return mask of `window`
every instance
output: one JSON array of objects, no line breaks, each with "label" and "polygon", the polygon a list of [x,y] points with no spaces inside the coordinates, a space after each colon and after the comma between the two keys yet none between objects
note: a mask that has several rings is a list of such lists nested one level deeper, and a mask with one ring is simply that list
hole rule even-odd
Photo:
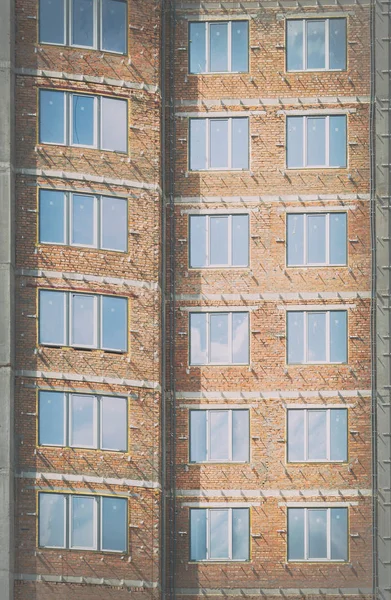
[{"label": "window", "polygon": [[332,18],[330,19],[302,19],[287,20],[287,70],[292,71],[315,70],[346,70],[346,18]]},{"label": "window", "polygon": [[127,530],[128,526],[127,507],[128,502],[126,498],[113,497],[46,493],[40,492],[39,497],[39,547],[110,551],[108,552],[127,552]]},{"label": "window", "polygon": [[80,348],[100,348],[106,350],[123,352],[127,350],[127,299],[114,296],[102,296],[59,291],[39,290],[39,343],[44,345],[67,346],[72,346]]},{"label": "window", "polygon": [[190,509],[190,560],[197,561],[223,561],[242,561],[249,560],[249,508],[226,508],[224,509]]},{"label": "window", "polygon": [[248,21],[230,21],[228,22],[195,22],[189,23],[189,53],[190,73],[227,72],[247,72],[249,64],[248,61]]},{"label": "window", "polygon": [[127,50],[127,0],[40,0],[39,9],[39,33],[40,43],[65,45],[104,50],[109,52],[125,54]]},{"label": "window", "polygon": [[125,153],[127,152],[127,100],[116,99],[100,96],[87,95],[40,89],[39,138],[41,143],[65,145],[94,148]]},{"label": "window", "polygon": [[210,215],[190,216],[190,268],[218,267],[246,267],[249,263],[249,215],[220,215]]},{"label": "window", "polygon": [[116,251],[126,252],[127,248],[128,216],[127,211],[127,200],[122,198],[109,197],[94,195],[72,193],[63,191],[41,189],[39,196],[39,239],[40,243],[61,244],[98,248]]},{"label": "window", "polygon": [[289,409],[287,413],[288,425],[288,442],[287,446],[288,452],[288,462],[335,461],[347,461],[347,409]]},{"label": "window", "polygon": [[327,213],[323,214],[287,214],[287,266],[338,265],[347,265],[347,220],[346,213]]},{"label": "window", "polygon": [[39,391],[39,444],[45,446],[65,446],[82,448],[91,448],[115,451],[127,451],[127,399],[122,397],[86,395],[47,391]]},{"label": "window", "polygon": [[347,508],[288,508],[288,561],[346,561],[348,557],[348,536],[347,527],[348,513]]},{"label": "window", "polygon": [[211,364],[248,364],[249,360],[249,315],[245,312],[237,312],[225,313],[221,312],[207,313],[195,312],[190,314],[190,364],[194,365]]},{"label": "window", "polygon": [[288,363],[294,364],[313,363],[347,363],[347,311],[306,312],[292,311],[287,313],[287,327]]},{"label": "window", "polygon": [[249,168],[249,126],[247,117],[216,119],[209,118],[205,119],[197,118],[190,119],[190,170],[244,170]]},{"label": "window", "polygon": [[249,410],[190,410],[190,462],[249,462]]},{"label": "window", "polygon": [[306,167],[317,168],[326,167],[343,168],[347,167],[346,134],[346,115],[324,116],[312,116],[287,116],[287,168],[299,168]]}]

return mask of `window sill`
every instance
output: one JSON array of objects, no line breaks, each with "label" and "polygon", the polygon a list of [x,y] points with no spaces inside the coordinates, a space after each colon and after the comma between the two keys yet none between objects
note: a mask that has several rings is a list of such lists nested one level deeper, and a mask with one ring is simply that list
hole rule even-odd
[{"label": "window sill", "polygon": [[48,246],[61,246],[62,248],[75,249],[81,249],[84,251],[95,251],[103,252],[101,251],[122,255],[128,254],[128,249],[124,250],[115,250],[96,246],[78,245],[74,244],[70,244],[63,242],[47,241],[49,242],[43,241],[39,241],[36,247],[43,246],[43,247]]},{"label": "window sill", "polygon": [[109,354],[113,354],[124,355],[128,354],[128,350],[111,350],[102,348],[92,347],[79,346],[59,344],[53,343],[44,343],[40,342],[39,345],[42,348],[57,348],[62,350],[71,349],[79,351],[96,352],[103,352]]},{"label": "window sill", "polygon": [[192,77],[203,76],[208,75],[206,76],[222,75],[226,76],[227,74],[228,76],[235,75],[250,75],[250,71],[225,71],[217,72],[212,71],[208,72],[202,72],[196,73],[188,72],[187,75]]},{"label": "window sill", "polygon": [[200,364],[192,364],[188,365],[188,368],[201,367],[245,367],[247,368],[251,365],[248,363],[202,363]]},{"label": "window sill", "polygon": [[332,264],[318,263],[320,264],[316,264],[294,265],[286,265],[285,268],[288,269],[299,269],[330,268],[334,269],[337,268],[348,268],[348,264]]},{"label": "window sill", "polygon": [[97,47],[89,46],[83,46],[73,45],[51,42],[39,41],[37,46],[44,46],[46,47],[51,46],[57,48],[66,48],[66,49],[79,51],[80,50],[95,52],[98,52],[121,57],[128,56],[128,51],[122,52],[117,52],[117,51],[101,49]]},{"label": "window sill", "polygon": [[[198,169],[189,169],[188,172],[189,174],[206,173],[220,173],[218,172],[225,173],[229,172],[234,173],[242,173],[246,172],[250,174],[250,170],[247,166],[247,168],[228,168],[221,167],[223,168]],[[210,117],[210,115],[207,116]]]},{"label": "window sill", "polygon": [[[97,146],[87,146],[71,144],[68,144],[64,142],[48,142],[40,140],[39,139],[38,146],[49,146],[54,147],[58,146],[62,148],[66,148],[79,150],[81,149],[97,151],[102,152],[107,152],[118,155],[123,156],[129,156],[128,150],[124,151],[120,150],[114,150],[105,148],[101,148]],[[47,88],[39,88],[44,90]],[[83,93],[82,95],[88,95]],[[100,96],[104,96],[101,93]],[[109,97],[108,95],[103,97]]]},{"label": "window sill", "polygon": [[210,461],[194,462],[190,462],[186,465],[190,467],[195,466],[229,466],[246,465],[250,465],[250,461],[226,461],[222,460],[224,461]]},{"label": "window sill", "polygon": [[287,467],[288,466],[295,466],[316,465],[320,464],[323,465],[328,465],[326,464],[335,465],[339,465],[343,466],[348,464],[348,460],[324,460],[318,459],[318,460],[296,461],[292,461],[286,462]]},{"label": "window sill", "polygon": [[99,549],[85,548],[74,548],[62,547],[38,546],[39,551],[48,551],[69,552],[92,552],[96,554],[100,554],[122,556],[128,556],[130,552],[126,551],[106,550]]},{"label": "window sill", "polygon": [[291,565],[295,563],[302,564],[320,564],[318,563],[325,564],[341,564],[350,565],[351,563],[346,559],[292,559],[294,560],[289,560],[284,563],[287,565]]},{"label": "window sill", "polygon": [[302,363],[286,363],[286,368],[292,367],[315,366],[323,366],[327,365],[334,366],[348,366],[348,362],[304,362]]},{"label": "window sill", "polygon": [[188,564],[192,565],[201,564],[214,564],[212,565],[219,564],[242,563],[250,563],[252,559],[205,559],[203,560],[190,560],[189,559]]},{"label": "window sill", "polygon": [[188,269],[190,272],[203,271],[209,271],[214,270],[212,271],[225,270],[227,269],[232,270],[249,271],[251,270],[250,266],[246,266],[224,265],[219,265],[217,266],[210,266],[194,267],[190,267],[189,265]]},{"label": "window sill", "polygon": [[347,165],[343,166],[329,166],[325,165],[323,166],[299,166],[291,167],[285,166],[285,170],[290,173],[294,172],[295,171],[308,171],[335,170],[346,170],[349,168]]},{"label": "window sill", "polygon": [[289,70],[287,68],[286,72],[287,74],[292,73],[301,73],[299,74],[308,73],[312,74],[315,73],[331,73],[329,72],[338,73],[343,73],[343,72],[347,73],[347,69],[346,67],[343,69],[328,69],[324,68],[308,69],[301,69],[293,70],[295,69]]},{"label": "window sill", "polygon": [[52,448],[64,450],[73,451],[79,450],[97,452],[102,453],[102,452],[106,453],[125,454],[130,456],[128,450],[112,449],[108,449],[100,448],[89,446],[84,447],[82,446],[66,446],[55,444],[38,444],[36,448],[43,449],[48,449]]}]

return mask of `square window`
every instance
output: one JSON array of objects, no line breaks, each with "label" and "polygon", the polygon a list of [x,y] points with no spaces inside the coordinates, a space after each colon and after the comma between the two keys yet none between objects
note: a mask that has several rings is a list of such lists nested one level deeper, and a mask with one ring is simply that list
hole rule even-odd
[{"label": "square window", "polygon": [[237,410],[190,410],[190,462],[249,462],[249,410]]},{"label": "square window", "polygon": [[323,213],[321,214],[287,214],[287,266],[347,265],[347,213]]},{"label": "square window", "polygon": [[248,364],[249,358],[249,320],[248,313],[236,312],[238,313],[223,313],[216,312],[212,313],[190,313],[190,364]]},{"label": "square window", "polygon": [[249,28],[248,21],[227,21],[223,22],[189,22],[189,73],[231,73],[248,72],[249,64],[248,60],[249,44]]},{"label": "square window", "polygon": [[288,168],[347,168],[347,141],[346,118],[344,114],[334,116],[287,116],[287,139],[286,160]]},{"label": "square window", "polygon": [[287,311],[287,360],[289,364],[324,363],[347,363],[347,311],[310,311],[306,312],[298,311]]},{"label": "square window", "polygon": [[235,117],[226,119],[221,118],[217,119],[210,118],[206,119],[193,118],[189,119],[189,135],[190,139],[189,150],[189,170],[249,170],[249,128],[248,117]]},{"label": "square window", "polygon": [[331,18],[329,19],[288,19],[286,27],[286,41],[287,53],[286,62],[288,71],[319,70],[346,70],[346,18]]},{"label": "square window", "polygon": [[288,508],[288,561],[348,561],[348,550],[347,539],[348,535],[347,524],[347,508]]},{"label": "square window", "polygon": [[320,409],[288,409],[287,414],[288,423],[287,430],[287,453],[288,462],[343,462],[347,460],[348,451],[347,428],[347,410],[338,408]]},{"label": "square window", "polygon": [[190,509],[190,561],[245,561],[249,559],[249,508],[214,508],[212,509]]}]

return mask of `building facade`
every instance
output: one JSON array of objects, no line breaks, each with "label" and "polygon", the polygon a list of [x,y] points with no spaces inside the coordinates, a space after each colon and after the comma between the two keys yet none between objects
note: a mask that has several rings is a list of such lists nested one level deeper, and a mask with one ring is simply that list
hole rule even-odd
[{"label": "building facade", "polygon": [[2,419],[0,427],[0,579],[3,600],[80,600],[159,596],[189,600],[205,597],[370,598],[391,598],[390,437],[389,204],[389,4],[353,1],[215,2],[130,0],[4,0],[0,8],[0,149],[0,368]]}]

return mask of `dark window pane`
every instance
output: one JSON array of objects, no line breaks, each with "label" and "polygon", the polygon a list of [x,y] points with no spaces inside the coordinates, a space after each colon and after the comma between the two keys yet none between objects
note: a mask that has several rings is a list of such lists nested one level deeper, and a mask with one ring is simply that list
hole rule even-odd
[{"label": "dark window pane", "polygon": [[70,548],[77,548],[96,549],[97,543],[95,532],[96,514],[96,499],[94,498],[83,496],[74,496],[70,498],[71,502],[71,539]]},{"label": "dark window pane", "polygon": [[97,447],[96,440],[96,431],[97,427],[96,418],[96,399],[93,395],[70,395],[70,430],[71,434],[70,439],[70,445],[74,447]]},{"label": "dark window pane", "polygon": [[229,456],[228,421],[228,411],[221,411],[215,410],[209,412],[209,426],[210,460],[228,460]]},{"label": "dark window pane", "polygon": [[46,90],[40,90],[40,109],[39,120],[40,142],[56,144],[65,144],[65,119],[64,112],[65,94],[62,92],[58,92]]},{"label": "dark window pane", "polygon": [[50,445],[63,446],[66,444],[65,433],[65,394],[58,392],[41,391],[39,394],[39,445]]},{"label": "dark window pane", "polygon": [[102,149],[120,152],[127,152],[128,131],[127,120],[127,112],[128,106],[126,100],[121,100],[102,97],[101,100],[101,145]]},{"label": "dark window pane", "polygon": [[43,344],[48,344],[63,345],[66,343],[65,328],[65,301],[66,295],[62,292],[40,291],[39,298],[40,302],[39,311],[39,342]]},{"label": "dark window pane", "polygon": [[190,216],[190,266],[194,268],[207,266],[207,247],[206,232],[207,216]]},{"label": "dark window pane", "polygon": [[229,346],[228,327],[228,321],[229,317],[228,314],[212,313],[209,318],[210,320],[210,362],[226,364],[231,362],[231,359]]},{"label": "dark window pane", "polygon": [[302,509],[289,508],[288,511],[288,560],[297,560],[304,559],[304,515],[305,511]]},{"label": "dark window pane", "polygon": [[345,17],[340,19],[330,19],[329,24],[329,55],[330,69],[346,69],[346,21]]},{"label": "dark window pane", "polygon": [[234,410],[232,413],[232,461],[238,461],[249,462],[249,411],[245,410]]},{"label": "dark window pane", "polygon": [[332,409],[330,412],[330,456],[331,460],[346,461],[347,459],[347,409]]},{"label": "dark window pane", "polygon": [[335,508],[330,510],[331,514],[331,559],[336,560],[347,560],[348,556],[348,534],[347,527],[348,523],[347,514],[348,512],[346,508]]},{"label": "dark window pane", "polygon": [[209,541],[209,557],[213,559],[220,559],[229,558],[228,518],[229,519],[228,510],[210,510],[209,513],[210,530]]},{"label": "dark window pane", "polygon": [[347,362],[347,311],[332,311],[330,314],[330,358],[331,362],[342,363]]},{"label": "dark window pane", "polygon": [[102,531],[101,536],[102,550],[122,552],[126,552],[127,548],[127,532],[128,528],[127,515],[127,500],[123,498],[115,498],[103,497],[101,501],[102,503]]},{"label": "dark window pane", "polygon": [[72,0],[72,44],[79,46],[93,47],[94,43],[94,0]]},{"label": "dark window pane", "polygon": [[46,493],[39,493],[39,545],[43,547],[65,547],[65,498],[62,494]]},{"label": "dark window pane", "polygon": [[84,294],[72,294],[72,314],[71,337],[71,341],[72,345],[79,346],[93,347],[96,346],[96,330],[97,326],[96,313],[96,297]]},{"label": "dark window pane", "polygon": [[232,21],[232,38],[231,43],[232,59],[232,71],[237,72],[248,72],[248,21]]},{"label": "dark window pane", "polygon": [[190,119],[190,170],[201,170],[207,168],[206,157],[206,119]]},{"label": "dark window pane", "polygon": [[207,457],[206,452],[206,411],[198,410],[196,411],[190,411],[190,460],[193,462],[201,462],[206,461]]},{"label": "dark window pane", "polygon": [[228,167],[228,120],[218,119],[220,120],[212,120],[209,122],[210,128],[210,168],[216,169]]},{"label": "dark window pane", "polygon": [[127,213],[128,205],[126,199],[107,197],[101,197],[101,242],[102,248],[120,251],[126,252],[127,248],[128,228],[128,217]]},{"label": "dark window pane", "polygon": [[118,298],[111,296],[102,296],[102,347],[111,350],[126,351],[127,349],[128,330],[127,315],[127,300],[124,298]]},{"label": "dark window pane", "polygon": [[71,240],[72,244],[79,245],[96,246],[96,200],[94,196],[84,196],[74,194],[72,197],[72,217]]},{"label": "dark window pane", "polygon": [[95,145],[94,125],[94,116],[95,98],[92,96],[85,96],[73,95],[72,98],[72,145],[93,146]]},{"label": "dark window pane", "polygon": [[126,41],[127,33],[127,17],[126,2],[122,0],[102,0],[102,49],[113,52],[126,53],[126,49],[127,45]]},{"label": "dark window pane", "polygon": [[304,20],[287,20],[287,67],[288,71],[293,70],[301,70],[304,68],[303,59],[303,36]]},{"label": "dark window pane", "polygon": [[190,23],[189,28],[190,63],[190,73],[202,73],[206,71],[206,23]]},{"label": "dark window pane", "polygon": [[347,262],[347,218],[346,213],[340,213],[332,214],[331,212],[329,221],[330,237],[329,243],[330,249],[330,264],[340,264],[345,265]]},{"label": "dark window pane", "polygon": [[318,510],[316,509],[309,509],[307,515],[308,513],[308,559],[327,559],[327,510],[323,509]]},{"label": "dark window pane", "polygon": [[190,560],[206,560],[206,509],[190,509]]},{"label": "dark window pane", "polygon": [[311,167],[322,166],[326,165],[326,132],[325,128],[326,120],[324,117],[307,118],[307,159],[306,164]]},{"label": "dark window pane", "polygon": [[305,437],[304,424],[305,410],[288,410],[288,462],[303,461],[305,460]]},{"label": "dark window pane", "polygon": [[326,215],[307,215],[307,262],[311,264],[326,264]]},{"label": "dark window pane", "polygon": [[249,360],[249,318],[248,313],[236,312],[238,313],[232,313],[232,362],[235,364],[248,364]]},{"label": "dark window pane", "polygon": [[325,362],[327,357],[326,352],[326,313],[317,313],[308,313],[307,318],[307,362]]},{"label": "dark window pane", "polygon": [[325,21],[308,20],[307,23],[307,69],[325,69]]},{"label": "dark window pane", "polygon": [[327,412],[324,410],[316,411],[318,410],[309,410],[307,414],[308,422],[308,460],[325,460],[327,457]]},{"label": "dark window pane", "polygon": [[304,265],[304,215],[296,215],[292,214],[287,216],[287,262],[288,266],[300,265]]},{"label": "dark window pane", "polygon": [[295,168],[302,167],[304,163],[303,160],[303,117],[287,117],[287,166],[290,168]]},{"label": "dark window pane", "polygon": [[224,72],[228,71],[228,23],[211,23],[209,27],[210,37],[210,72]]},{"label": "dark window pane", "polygon": [[248,215],[232,215],[232,266],[248,266],[249,262],[249,219]]},{"label": "dark window pane", "polygon": [[304,363],[304,312],[287,312],[287,327],[288,363],[294,364],[296,363]]},{"label": "dark window pane", "polygon": [[228,255],[228,216],[219,216],[217,217],[210,217],[209,221],[210,233],[210,266],[221,265],[228,265],[229,260]]},{"label": "dark window pane", "polygon": [[47,190],[40,190],[39,199],[40,199],[39,210],[39,236],[40,242],[49,243],[65,243],[65,196],[64,192]]},{"label": "dark window pane", "polygon": [[237,560],[249,560],[249,509],[232,509],[232,559]]},{"label": "dark window pane", "polygon": [[127,398],[105,397],[101,399],[101,445],[103,449],[112,450],[127,450]]},{"label": "dark window pane", "polygon": [[347,163],[346,125],[346,116],[339,115],[341,116],[330,116],[329,120],[330,128],[330,150],[329,163],[331,167],[346,167]]},{"label": "dark window pane", "polygon": [[40,0],[39,5],[39,28],[40,42],[56,44],[65,44],[65,0]]},{"label": "dark window pane", "polygon": [[206,345],[206,314],[196,313],[192,313],[190,316],[190,360],[191,364],[206,364],[208,360],[208,357]]},{"label": "dark window pane", "polygon": [[232,121],[232,168],[239,169],[249,169],[249,131],[248,118],[234,118]]}]

